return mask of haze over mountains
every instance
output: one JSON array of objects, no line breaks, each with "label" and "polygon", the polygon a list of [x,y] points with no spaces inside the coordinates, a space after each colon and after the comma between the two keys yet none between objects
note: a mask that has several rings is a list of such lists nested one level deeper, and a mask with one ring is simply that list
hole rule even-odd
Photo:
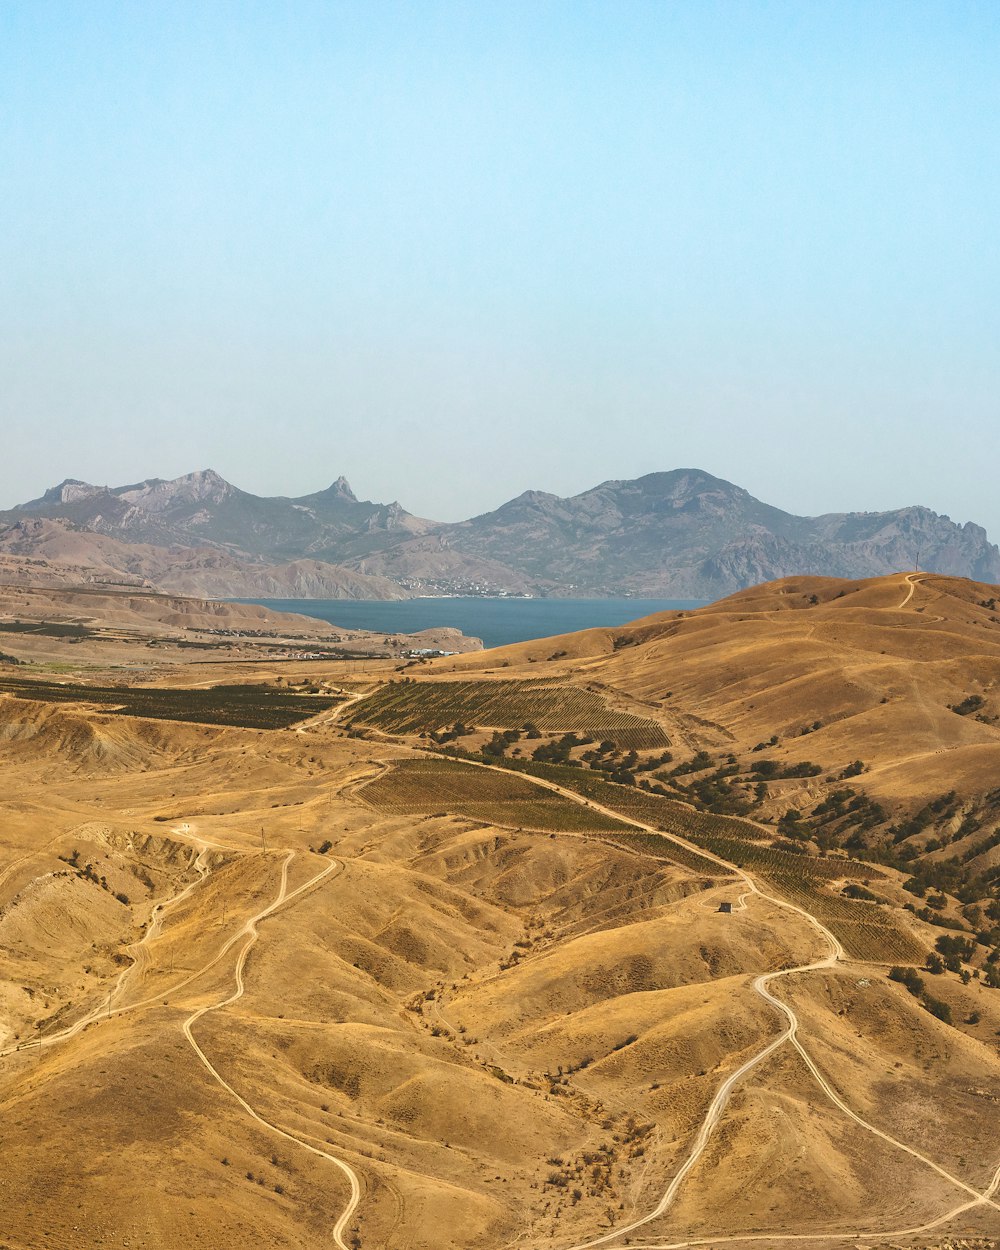
[{"label": "haze over mountains", "polygon": [[208,595],[384,599],[415,594],[526,594],[587,597],[636,596],[713,599],[751,585],[795,574],[865,578],[913,568],[1000,583],[1000,553],[983,528],[971,522],[961,525],[920,505],[883,512],[798,517],[759,501],[745,490],[698,469],[679,469],[625,481],[608,481],[569,499],[531,490],[488,513],[454,524],[415,517],[399,503],[382,504],[358,500],[343,476],[325,490],[296,498],[256,496],[238,489],[212,470],[111,488],[68,479],[37,499],[0,513],[0,562],[7,579],[65,581],[84,579],[142,581],[176,592]]}]

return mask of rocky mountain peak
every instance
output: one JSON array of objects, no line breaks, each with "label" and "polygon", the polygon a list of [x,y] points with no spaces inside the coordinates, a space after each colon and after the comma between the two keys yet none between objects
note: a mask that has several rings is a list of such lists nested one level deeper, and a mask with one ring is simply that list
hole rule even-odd
[{"label": "rocky mountain peak", "polygon": [[357,498],[345,476],[341,475],[332,484],[325,493],[331,495],[353,502],[357,502]]},{"label": "rocky mountain peak", "polygon": [[682,468],[676,470],[651,473],[631,481],[613,483],[616,487],[636,489],[644,495],[669,498],[681,504],[701,495],[710,494],[734,498],[750,497],[744,489],[699,469]]},{"label": "rocky mountain peak", "polygon": [[106,492],[106,488],[96,486],[78,479],[66,479],[59,484],[46,490],[40,499],[33,501],[34,504],[71,504]]},{"label": "rocky mountain peak", "polygon": [[157,512],[180,505],[203,502],[219,503],[235,489],[214,470],[208,469],[187,474],[172,480],[151,479],[117,493],[119,498],[147,512]]}]

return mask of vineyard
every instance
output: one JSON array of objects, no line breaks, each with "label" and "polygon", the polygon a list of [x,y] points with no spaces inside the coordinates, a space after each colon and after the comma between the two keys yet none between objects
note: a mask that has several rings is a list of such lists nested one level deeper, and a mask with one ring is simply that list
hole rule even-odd
[{"label": "vineyard", "polygon": [[765,884],[773,886],[775,893],[808,911],[837,937],[849,957],[860,960],[883,963],[923,963],[927,951],[887,907],[875,903],[848,899],[830,892],[817,878],[807,874],[774,873],[765,875],[762,871],[761,876]]},{"label": "vineyard", "polygon": [[[811,913],[837,937],[850,957],[873,962],[921,963],[927,952],[890,909],[875,903],[847,899],[829,889],[829,883],[842,880],[869,881],[886,877],[883,872],[874,866],[854,860],[811,856],[777,848],[750,836],[759,832],[754,826],[735,818],[697,812],[679,802],[638,789],[615,784],[578,769],[549,766],[533,770],[632,820],[681,837],[754,874],[766,889]],[[652,834],[628,836],[640,849],[682,862],[683,849]],[[685,866],[718,874],[719,867],[692,854]]]},{"label": "vineyard", "polygon": [[103,714],[132,716],[160,720],[193,722],[219,726],[235,726],[257,729],[280,729],[287,728],[332,707],[340,700],[336,697],[295,694],[278,687],[261,684],[222,685],[206,688],[114,687],[6,678],[0,681],[0,694],[9,694],[17,698],[50,703],[84,703],[98,706]]},{"label": "vineyard", "polygon": [[386,684],[352,708],[352,723],[368,725],[393,733],[415,733],[443,728],[457,722],[495,729],[520,729],[529,722],[546,733],[575,731],[598,739],[612,739],[620,748],[653,749],[669,745],[663,729],[653,721],[609,707],[599,696],[582,688],[545,681],[500,680],[496,681],[467,680],[442,682],[406,681]]},{"label": "vineyard", "polygon": [[811,913],[837,937],[850,958],[881,963],[920,963],[927,953],[891,909],[878,903],[849,899],[836,892],[838,881],[867,881],[885,876],[880,870],[858,861],[797,854],[749,837],[756,827],[736,819],[699,813],[682,804],[638,789],[614,784],[581,769],[548,766],[531,769],[621,815],[622,821],[547,791],[517,773],[429,759],[403,762],[362,788],[361,797],[377,810],[392,814],[452,813],[492,824],[549,831],[613,833],[612,842],[676,863],[695,872],[717,877],[726,875],[726,869],[709,859],[654,832],[637,830],[624,822],[636,821],[682,838],[754,874],[765,889]]},{"label": "vineyard", "polygon": [[624,834],[616,834],[607,840],[617,845],[672,862],[697,873],[717,877],[734,877],[732,871],[695,851],[683,846],[660,834],[633,830]]},{"label": "vineyard", "polygon": [[360,797],[377,810],[392,815],[404,815],[449,813],[496,825],[545,831],[586,832],[627,831],[628,825],[550,792],[515,775],[438,760],[402,761],[358,791]]},{"label": "vineyard", "polygon": [[682,803],[639,788],[616,784],[585,770],[567,766],[531,765],[531,771],[612,809],[627,818],[692,841],[734,864],[770,875],[785,872],[831,879],[875,880],[885,876],[881,870],[867,863],[843,858],[820,858],[781,849],[759,840],[762,831],[748,822],[735,818],[699,812]]}]

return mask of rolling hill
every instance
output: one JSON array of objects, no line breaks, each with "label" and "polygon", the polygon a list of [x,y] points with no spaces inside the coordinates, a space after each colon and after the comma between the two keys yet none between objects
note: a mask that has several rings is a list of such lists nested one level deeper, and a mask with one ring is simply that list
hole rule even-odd
[{"label": "rolling hill", "polygon": [[1000,1156],[997,1151],[1000,918],[992,790],[998,741],[992,674],[1000,656],[996,587],[913,573],[871,580],[784,579],[704,608],[469,657],[358,666],[275,653],[254,663],[163,662],[138,639],[102,674],[71,636],[52,636],[49,663],[5,668],[0,696],[0,1150],[0,1243],[14,1247],[258,1248],[627,1250],[731,1243],[992,1250],[1000,1236]]}]

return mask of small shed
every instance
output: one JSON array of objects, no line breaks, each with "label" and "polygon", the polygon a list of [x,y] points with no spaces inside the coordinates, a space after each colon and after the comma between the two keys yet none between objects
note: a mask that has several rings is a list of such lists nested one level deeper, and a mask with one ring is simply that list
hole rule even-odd
[{"label": "small shed", "polygon": [[719,904],[718,912],[725,914],[732,914],[732,903],[728,901],[724,901]]}]

